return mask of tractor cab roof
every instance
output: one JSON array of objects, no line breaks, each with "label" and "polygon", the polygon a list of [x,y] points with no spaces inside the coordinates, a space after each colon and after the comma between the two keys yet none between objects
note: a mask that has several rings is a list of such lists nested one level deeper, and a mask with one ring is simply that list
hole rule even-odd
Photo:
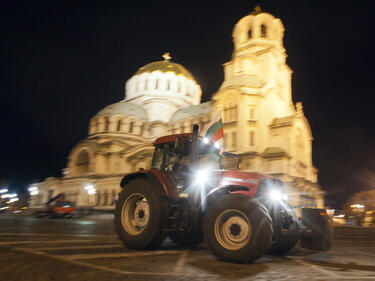
[{"label": "tractor cab roof", "polygon": [[169,143],[173,142],[179,137],[183,137],[192,138],[192,133],[183,133],[179,134],[176,134],[164,136],[160,137],[155,140],[154,145],[157,145],[165,143]]}]

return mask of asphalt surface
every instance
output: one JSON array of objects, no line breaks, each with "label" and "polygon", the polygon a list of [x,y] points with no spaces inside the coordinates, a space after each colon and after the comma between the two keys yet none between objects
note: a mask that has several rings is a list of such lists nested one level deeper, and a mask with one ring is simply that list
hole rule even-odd
[{"label": "asphalt surface", "polygon": [[216,260],[204,244],[192,249],[180,247],[168,240],[156,251],[137,251],[125,249],[114,234],[111,220],[79,219],[38,219],[21,215],[0,215],[0,280],[36,280],[40,281],[49,280],[88,280],[216,280],[354,280],[375,280],[375,228],[336,227],[334,231],[334,250],[322,253],[304,250],[297,247],[284,257],[264,256],[253,264],[234,264]]}]

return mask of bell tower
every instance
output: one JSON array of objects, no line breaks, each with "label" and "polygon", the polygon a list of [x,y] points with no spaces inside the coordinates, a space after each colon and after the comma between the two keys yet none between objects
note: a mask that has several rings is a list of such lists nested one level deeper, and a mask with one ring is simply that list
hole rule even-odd
[{"label": "bell tower", "polygon": [[262,11],[258,5],[254,11],[239,20],[235,26],[232,33],[234,49],[230,61],[224,63],[224,80],[218,91],[213,95],[214,106],[223,112],[224,130],[226,137],[224,144],[228,150],[237,153],[246,153],[256,151],[260,153],[266,149],[268,145],[267,140],[269,136],[268,126],[274,118],[279,118],[293,115],[295,111],[292,100],[291,83],[292,71],[286,63],[286,53],[283,43],[284,27],[281,20],[269,13]]},{"label": "bell tower", "polygon": [[285,81],[284,69],[290,72],[290,70],[286,65],[286,54],[283,45],[283,41],[284,27],[281,20],[268,13],[261,11],[260,7],[256,6],[255,10],[247,16],[243,18],[235,25],[232,36],[233,36],[234,50],[231,61],[224,65],[225,79],[229,79],[243,75],[251,76],[252,79],[248,79],[247,86],[259,87],[267,84],[271,86],[277,86],[281,76]]}]

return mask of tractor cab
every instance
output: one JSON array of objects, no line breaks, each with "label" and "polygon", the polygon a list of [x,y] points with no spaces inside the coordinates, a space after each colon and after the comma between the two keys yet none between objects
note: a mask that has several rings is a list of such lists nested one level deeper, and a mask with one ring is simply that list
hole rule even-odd
[{"label": "tractor cab", "polygon": [[193,142],[192,133],[187,133],[185,134],[178,134],[166,136],[157,139],[154,144],[155,146],[155,150],[151,167],[154,169],[175,170],[177,163],[184,165],[192,165],[196,168],[223,169],[235,170],[240,168],[241,161],[241,157],[238,155],[226,152],[220,153],[221,148],[219,144],[206,138],[198,137],[196,143]]}]

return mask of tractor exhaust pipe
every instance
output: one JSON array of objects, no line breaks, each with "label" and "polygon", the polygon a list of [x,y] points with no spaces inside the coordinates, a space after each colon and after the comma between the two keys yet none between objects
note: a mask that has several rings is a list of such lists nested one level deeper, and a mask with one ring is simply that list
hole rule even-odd
[{"label": "tractor exhaust pipe", "polygon": [[198,161],[197,157],[198,153],[197,154],[198,137],[199,127],[196,123],[193,128],[192,137],[191,157],[191,163],[194,168],[198,168]]}]

